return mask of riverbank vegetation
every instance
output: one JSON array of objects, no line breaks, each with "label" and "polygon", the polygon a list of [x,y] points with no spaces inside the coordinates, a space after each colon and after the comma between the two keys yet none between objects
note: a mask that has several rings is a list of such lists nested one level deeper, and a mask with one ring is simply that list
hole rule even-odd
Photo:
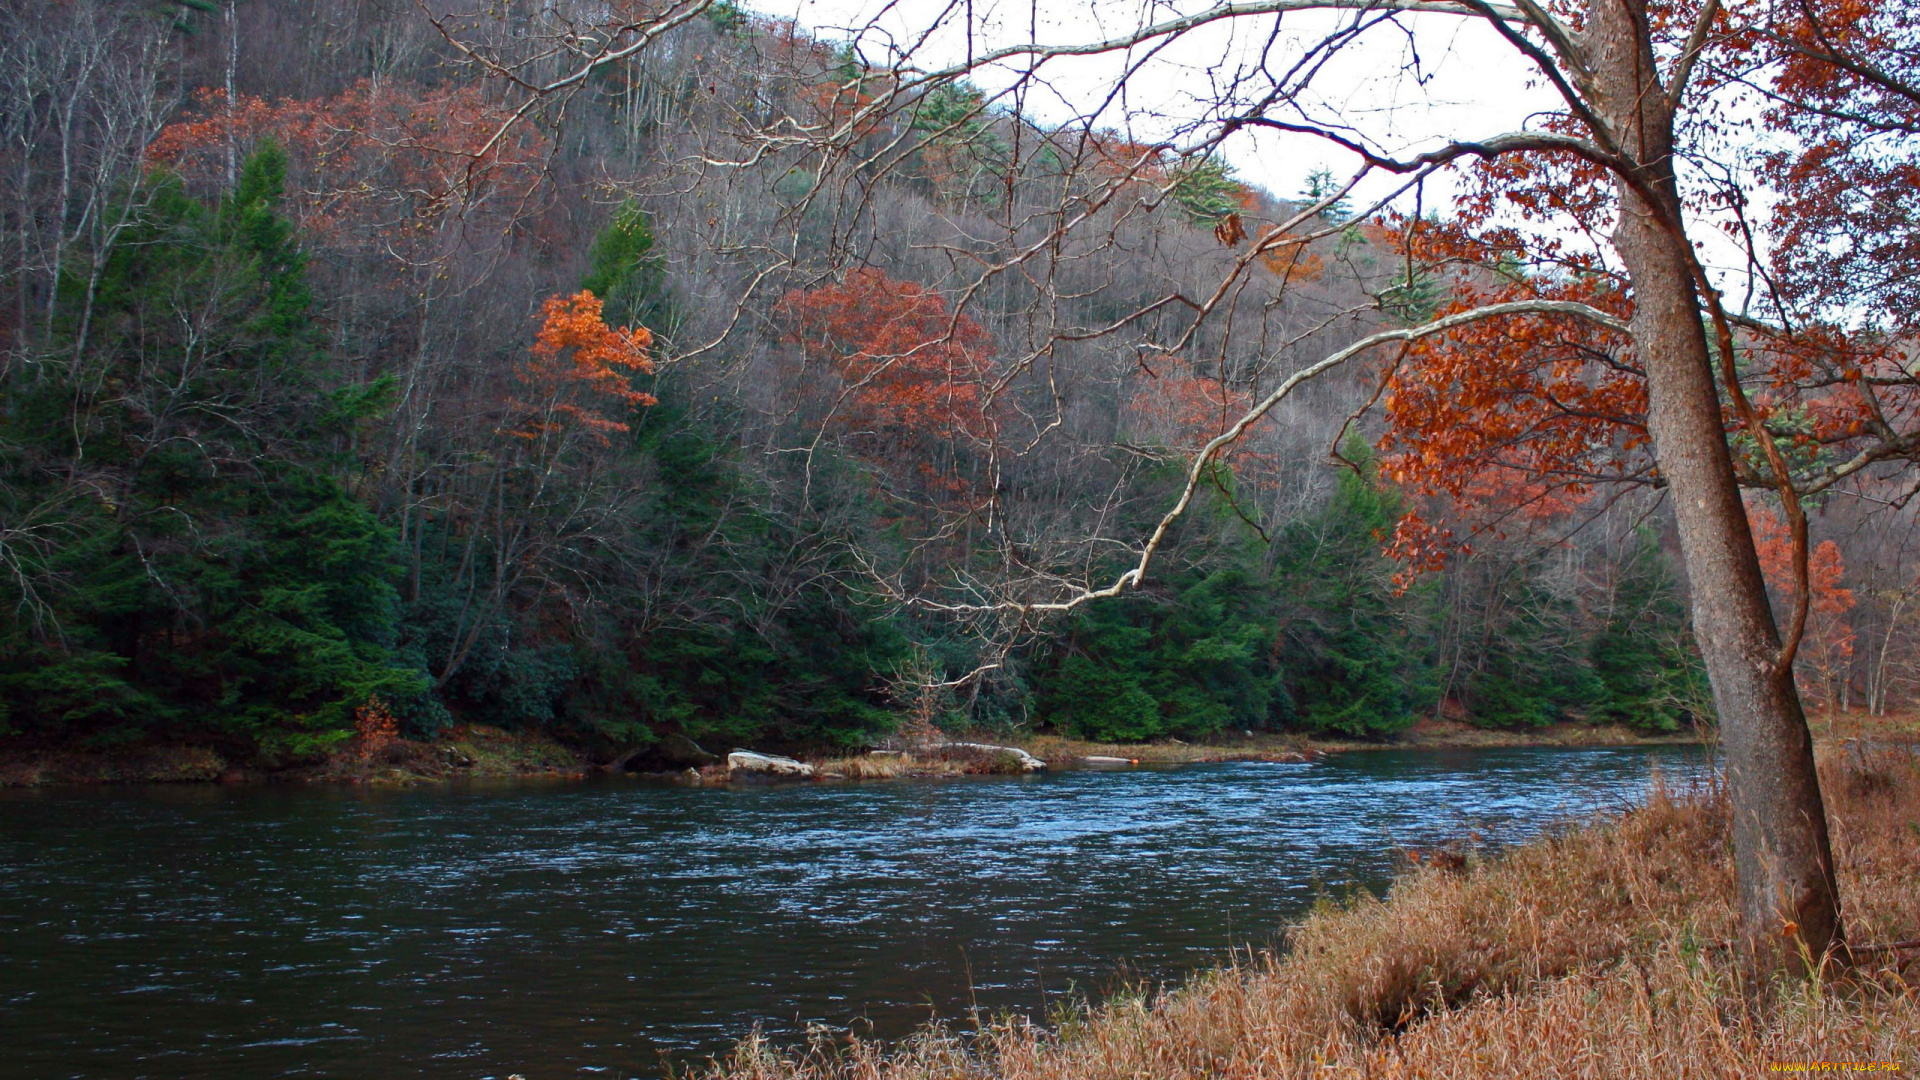
[{"label": "riverbank vegetation", "polygon": [[1850,939],[1863,949],[1808,980],[1773,980],[1748,973],[1734,947],[1739,925],[1725,793],[1656,787],[1644,806],[1572,827],[1502,854],[1460,849],[1413,853],[1387,895],[1331,898],[1288,935],[1283,951],[1250,956],[1169,989],[1144,987],[1040,1020],[1002,1015],[931,1029],[895,1047],[829,1035],[798,1051],[752,1039],[704,1074],[716,1080],[953,1080],[1102,1080],[1125,1077],[1667,1077],[1677,1069],[1732,1075],[1766,1073],[1775,1063],[1882,1062],[1910,1071],[1920,1039],[1920,891],[1920,753],[1912,741],[1853,741],[1826,746],[1821,764]]}]

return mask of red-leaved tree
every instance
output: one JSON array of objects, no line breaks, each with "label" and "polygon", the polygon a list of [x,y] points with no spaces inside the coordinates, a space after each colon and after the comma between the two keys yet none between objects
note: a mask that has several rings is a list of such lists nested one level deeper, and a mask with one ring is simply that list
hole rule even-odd
[{"label": "red-leaved tree", "polygon": [[630,431],[626,418],[634,409],[655,404],[654,396],[633,388],[633,376],[651,374],[655,368],[649,353],[653,335],[645,328],[610,327],[602,317],[603,302],[588,290],[570,295],[549,297],[542,306],[542,325],[527,360],[514,373],[523,390],[507,403],[513,419],[503,430],[509,435],[555,453],[577,437],[602,447],[609,445],[609,434]]},{"label": "red-leaved tree", "polygon": [[[1855,634],[1845,617],[1856,601],[1852,590],[1844,586],[1845,566],[1841,550],[1833,540],[1823,540],[1810,550],[1808,560],[1809,616],[1798,660],[1802,670],[1802,691],[1816,704],[1828,710],[1845,707],[1845,679],[1854,650]],[[1782,610],[1793,607],[1798,587],[1794,565],[1793,539],[1778,514],[1767,508],[1749,503],[1748,512],[1762,568]]]},{"label": "red-leaved tree", "polygon": [[981,463],[991,457],[1000,430],[993,403],[994,345],[988,333],[971,317],[954,314],[942,294],[913,282],[896,279],[877,269],[856,269],[838,283],[788,293],[777,306],[786,341],[798,348],[807,389],[827,399],[828,426],[842,435],[857,455],[901,478],[914,478],[919,496],[944,507],[969,506],[976,500],[966,493],[981,481]]},{"label": "red-leaved tree", "polygon": [[240,94],[232,104],[211,87],[196,95],[189,117],[165,126],[148,147],[148,160],[179,172],[190,182],[216,188],[221,185],[230,153],[246,154],[260,139],[271,138],[287,150],[290,166],[289,205],[307,244],[355,250],[384,250],[411,262],[423,258],[442,241],[441,230],[452,220],[517,214],[539,180],[547,142],[530,126],[515,127],[510,138],[495,138],[507,113],[475,86],[427,88],[389,80],[363,82],[328,98],[271,100]]},{"label": "red-leaved tree", "polygon": [[[1623,348],[1623,335],[1586,317],[1533,313],[1470,322],[1450,332],[1409,342],[1388,371],[1379,405],[1387,425],[1381,441],[1383,472],[1416,498],[1395,529],[1390,551],[1413,572],[1438,568],[1452,550],[1470,546],[1476,535],[1526,534],[1543,525],[1561,526],[1614,484],[1651,481],[1656,471],[1646,423],[1647,391],[1644,373]],[[1519,255],[1538,256],[1511,230],[1474,231],[1462,225],[1419,222],[1405,232],[1409,256],[1443,293],[1433,316],[1443,318],[1498,304],[1556,301],[1607,313],[1624,322],[1631,307],[1617,278],[1584,266],[1553,274],[1520,270]]]}]

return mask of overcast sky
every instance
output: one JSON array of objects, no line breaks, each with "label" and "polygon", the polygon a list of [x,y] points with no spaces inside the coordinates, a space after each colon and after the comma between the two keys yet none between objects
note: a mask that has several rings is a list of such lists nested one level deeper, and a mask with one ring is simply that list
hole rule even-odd
[{"label": "overcast sky", "polygon": [[[1370,28],[1317,73],[1304,104],[1319,119],[1340,118],[1387,152],[1403,156],[1453,139],[1481,137],[1522,128],[1535,113],[1554,109],[1560,100],[1513,47],[1480,20],[1440,14],[1420,14]],[[887,62],[889,49],[911,48],[913,67],[923,70],[959,63],[970,53],[1033,40],[1052,45],[1089,43],[1129,32],[1144,23],[1208,9],[1216,0],[754,0],[753,10],[790,20],[823,39],[843,41],[857,33],[869,61]],[[1157,55],[1126,82],[1125,99],[1101,117],[1102,127],[1129,127],[1142,142],[1166,139],[1167,125],[1154,117],[1190,118],[1232,72],[1265,54],[1269,68],[1285,68],[1335,28],[1350,24],[1354,13],[1291,13],[1275,38],[1271,16],[1230,20],[1189,35]],[[1243,180],[1285,198],[1300,194],[1313,171],[1326,168],[1344,179],[1359,166],[1355,156],[1313,137],[1241,131],[1222,150]],[[1059,122],[1080,114],[1107,95],[1128,57],[1116,55],[1048,61],[1045,92],[1029,94],[1022,107],[1037,122]],[[1744,288],[1744,253],[1708,222],[1697,222],[1692,231],[1724,287],[1737,297]],[[1013,68],[979,70],[972,81],[990,92],[1013,83]],[[1425,207],[1444,206],[1456,189],[1449,180],[1436,180],[1425,189]],[[1381,175],[1360,189],[1361,201],[1383,194],[1398,182]],[[924,33],[947,12],[950,30],[928,39]],[[1749,191],[1764,206],[1765,192]],[[961,27],[974,27],[971,43]]]},{"label": "overcast sky", "polygon": [[[1407,28],[1382,25],[1369,30],[1315,77],[1313,106],[1323,117],[1338,114],[1390,152],[1436,145],[1448,137],[1493,134],[1521,127],[1529,113],[1552,107],[1556,99],[1530,79],[1530,70],[1509,45],[1476,19],[1426,15],[1402,20]],[[1124,117],[1117,107],[1101,119],[1114,127],[1130,122],[1135,136],[1148,140],[1166,137],[1153,116],[1192,117],[1205,97],[1237,67],[1256,59],[1268,42],[1272,19],[1239,19],[1192,34],[1157,56],[1127,82]],[[952,31],[919,44],[916,36],[949,5],[945,0],[758,0],[753,6],[766,15],[789,18],[822,38],[845,41],[857,28],[869,59],[884,60],[884,49],[913,46],[913,66],[923,69],[959,62],[968,55],[964,18],[954,18]],[[1174,13],[1175,5],[1105,0],[972,0],[975,51],[1034,40],[1049,44],[1084,43],[1126,33],[1148,18],[1162,20]],[[1350,154],[1318,139],[1269,133],[1238,135],[1223,149],[1244,180],[1285,197],[1298,193],[1316,168],[1349,175],[1358,163]],[[1049,91],[1028,96],[1024,108],[1038,122],[1058,121],[1088,109],[1108,92],[1125,57],[1054,60],[1047,65]],[[1285,66],[1351,14],[1305,13],[1287,16],[1280,37],[1265,51],[1270,66]],[[1010,84],[1012,70],[982,70],[972,81],[990,91]],[[1213,0],[1190,0],[1180,10],[1204,10]],[[966,12],[966,0],[955,0],[951,11]]]}]

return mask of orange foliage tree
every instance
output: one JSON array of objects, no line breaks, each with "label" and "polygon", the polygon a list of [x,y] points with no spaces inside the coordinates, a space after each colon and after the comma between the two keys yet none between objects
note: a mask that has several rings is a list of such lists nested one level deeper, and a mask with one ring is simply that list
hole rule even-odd
[{"label": "orange foliage tree", "polygon": [[[1580,297],[1588,327],[1565,325],[1545,311],[1519,321],[1490,319],[1409,348],[1386,387],[1394,473],[1479,529],[1519,516],[1563,517],[1623,480],[1666,486],[1693,591],[1694,625],[1729,751],[1744,949],[1784,968],[1844,946],[1829,839],[1796,673],[1816,668],[1827,696],[1851,646],[1838,547],[1810,544],[1804,501],[1884,460],[1920,460],[1920,390],[1909,366],[1920,244],[1908,194],[1920,171],[1920,28],[1907,5],[1878,0],[1592,3],[1527,8],[1523,21],[1548,43],[1532,55],[1560,93],[1567,109],[1495,140],[1456,143],[1443,153],[1471,159],[1478,185],[1449,229],[1410,229],[1409,263],[1469,265],[1442,282],[1483,309],[1492,293],[1514,288]],[[1717,220],[1750,254],[1750,306],[1735,312],[1689,235],[1702,218]],[[1727,124],[1713,95],[1762,100],[1776,155],[1731,142],[1747,126]],[[1771,252],[1754,240],[1765,226],[1748,218],[1757,163],[1781,193]],[[1456,538],[1417,517],[1402,523],[1395,549],[1420,564]],[[1744,511],[1741,489],[1770,489],[1784,520],[1771,538]],[[1787,571],[1786,618],[1775,619],[1761,548],[1770,546],[1773,577]],[[1369,158],[1402,173],[1419,165]]]},{"label": "orange foliage tree", "polygon": [[[1416,498],[1394,530],[1390,552],[1415,571],[1437,569],[1453,549],[1470,545],[1475,534],[1503,535],[1563,521],[1611,483],[1651,481],[1656,473],[1645,420],[1647,401],[1644,374],[1623,352],[1624,336],[1587,318],[1530,313],[1473,322],[1447,333],[1410,342],[1388,371],[1379,403],[1387,425],[1380,444],[1383,472]],[[1481,236],[1462,226],[1420,222],[1406,232],[1411,257],[1444,293],[1433,316],[1441,318],[1494,304],[1546,300],[1578,303],[1625,320],[1631,307],[1614,277],[1580,265],[1540,273],[1521,270],[1525,246],[1517,234],[1494,229]]]},{"label": "orange foliage tree", "polygon": [[355,725],[355,745],[358,758],[363,763],[371,762],[382,756],[399,735],[399,724],[384,700],[376,695],[369,698],[354,711]]},{"label": "orange foliage tree", "polygon": [[992,339],[974,319],[953,311],[939,292],[873,268],[849,271],[841,282],[787,293],[776,308],[786,342],[796,347],[801,363],[794,375],[800,401],[824,414],[815,430],[837,434],[841,445],[872,468],[871,476],[892,508],[884,515],[914,539],[908,579],[945,572],[974,558],[976,527],[991,513],[1000,428],[993,392],[996,374]]},{"label": "orange foliage tree", "polygon": [[424,88],[393,80],[363,82],[328,98],[278,100],[241,95],[231,104],[213,88],[197,93],[190,116],[163,127],[148,147],[148,160],[182,174],[190,183],[220,187],[230,151],[245,153],[259,140],[270,137],[287,151],[290,164],[289,205],[308,244],[391,253],[411,262],[443,242],[438,228],[454,220],[476,223],[487,205],[508,216],[518,213],[540,178],[547,143],[530,125],[517,125],[506,138],[495,138],[508,114],[475,86]]},{"label": "orange foliage tree", "polygon": [[[1221,379],[1174,371],[1140,382],[1126,406],[1128,423],[1138,435],[1157,441],[1170,448],[1192,453],[1233,425],[1253,403],[1251,391],[1231,385]],[[1239,447],[1227,447],[1218,456],[1224,459],[1233,454]]]},{"label": "orange foliage tree", "polygon": [[1793,137],[1763,159],[1765,175],[1780,196],[1772,217],[1778,278],[1787,302],[1850,320],[1871,337],[1909,337],[1920,324],[1920,223],[1916,222],[1912,194],[1920,184],[1920,25],[1910,4],[1877,0],[1801,0],[1775,9],[1751,3],[1740,6],[1748,31],[1734,40],[1748,61],[1773,61],[1777,70],[1766,121]]},{"label": "orange foliage tree", "polygon": [[1166,147],[1138,142],[1116,134],[1092,132],[1085,139],[1083,151],[1086,157],[1085,172],[1087,178],[1097,183],[1126,185],[1138,184],[1156,188],[1166,183],[1170,173],[1170,156]]},{"label": "orange foliage tree", "polygon": [[953,313],[940,293],[912,282],[898,280],[875,268],[850,271],[841,283],[788,293],[777,306],[787,341],[798,346],[808,362],[822,362],[842,383],[833,411],[833,424],[853,434],[871,450],[898,450],[930,440],[986,446],[999,434],[991,401],[994,372],[992,339],[972,317]]},{"label": "orange foliage tree", "polygon": [[648,351],[653,337],[646,328],[609,327],[602,316],[603,302],[587,289],[570,296],[550,296],[541,307],[542,324],[528,358],[515,372],[524,392],[507,403],[514,418],[503,433],[557,451],[577,435],[599,446],[609,445],[609,435],[630,430],[624,417],[634,409],[655,404],[655,397],[632,387],[633,376],[653,373],[654,366]]}]

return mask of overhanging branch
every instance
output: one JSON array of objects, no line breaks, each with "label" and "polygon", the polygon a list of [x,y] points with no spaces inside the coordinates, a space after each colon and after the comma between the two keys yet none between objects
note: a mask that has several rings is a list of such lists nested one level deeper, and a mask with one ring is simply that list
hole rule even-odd
[{"label": "overhanging branch", "polygon": [[1092,600],[1116,597],[1139,586],[1174,524],[1185,514],[1205,477],[1208,465],[1300,385],[1380,345],[1415,341],[1490,318],[1525,315],[1562,315],[1584,319],[1624,335],[1630,331],[1625,322],[1595,307],[1570,301],[1531,300],[1494,304],[1457,313],[1417,326],[1383,331],[1367,336],[1291,375],[1224,432],[1210,440],[1193,459],[1179,500],[1161,519],[1142,548],[1137,563],[1104,588],[1084,590],[1065,600],[1042,602],[1005,601],[986,605],[948,604],[916,601],[916,605],[934,610],[958,613],[1015,612],[1021,615],[1069,611]]}]

